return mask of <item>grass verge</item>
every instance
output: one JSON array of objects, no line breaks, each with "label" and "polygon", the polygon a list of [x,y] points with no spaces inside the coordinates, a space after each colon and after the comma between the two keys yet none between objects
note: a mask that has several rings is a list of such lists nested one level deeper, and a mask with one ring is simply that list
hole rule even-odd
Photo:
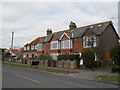
[{"label": "grass verge", "polygon": [[95,71],[101,71],[102,72],[107,70],[111,70],[112,66],[101,66],[103,67],[97,67],[92,69]]},{"label": "grass verge", "polygon": [[95,78],[95,79],[101,81],[115,83],[113,82],[117,83],[120,82],[120,77],[113,75],[100,75],[96,77]]},{"label": "grass verge", "polygon": [[50,68],[44,67],[33,67],[26,65],[21,64],[9,63],[5,62],[1,64],[5,64],[19,67],[28,68],[39,70],[44,71],[56,73],[64,74],[77,73],[79,72],[75,71],[71,71],[59,69]]}]

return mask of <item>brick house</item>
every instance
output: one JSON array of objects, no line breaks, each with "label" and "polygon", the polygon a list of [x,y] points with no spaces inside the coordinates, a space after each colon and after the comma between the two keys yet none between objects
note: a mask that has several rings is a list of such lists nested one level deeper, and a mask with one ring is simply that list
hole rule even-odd
[{"label": "brick house", "polygon": [[43,37],[39,37],[24,46],[24,52],[23,50],[24,57],[31,58],[35,58],[35,55],[42,54],[50,54],[53,58],[55,60],[57,59],[57,55],[64,54],[77,54],[75,53],[81,54],[81,50],[82,51],[86,49],[93,49],[95,51],[96,59],[97,60],[110,60],[109,53],[109,51],[113,46],[118,45],[119,36],[118,35],[114,27],[112,22],[110,21],[98,23],[90,25],[79,27],[75,26],[77,25],[71,21],[69,27],[69,29],[67,30],[62,31],[58,32],[52,33],[52,30],[48,28],[47,31],[47,35]]}]

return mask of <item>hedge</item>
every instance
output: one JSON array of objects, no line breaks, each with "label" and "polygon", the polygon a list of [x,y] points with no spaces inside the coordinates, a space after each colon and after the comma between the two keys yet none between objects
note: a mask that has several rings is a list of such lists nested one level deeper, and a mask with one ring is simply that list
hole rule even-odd
[{"label": "hedge", "polygon": [[79,54],[67,54],[63,55],[58,55],[57,58],[59,60],[71,60],[71,61],[75,60],[79,61],[80,59]]},{"label": "hedge", "polygon": [[45,54],[43,55],[37,55],[37,59],[40,60],[52,60],[52,58],[49,54]]}]

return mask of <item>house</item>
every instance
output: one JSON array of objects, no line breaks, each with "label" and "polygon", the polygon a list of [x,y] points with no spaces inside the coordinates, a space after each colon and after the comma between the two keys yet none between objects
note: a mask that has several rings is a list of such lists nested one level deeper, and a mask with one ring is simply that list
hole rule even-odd
[{"label": "house", "polygon": [[11,49],[13,50],[10,49],[5,51],[5,53],[11,53],[12,57],[20,57],[18,56],[22,55],[22,50],[23,52],[24,48],[19,48],[21,49]]},{"label": "house", "polygon": [[109,51],[113,46],[118,45],[118,41],[119,37],[113,25],[112,21],[103,22],[90,25],[79,27],[77,27],[75,23],[71,21],[69,27],[69,29],[53,33],[51,29],[48,28],[47,31],[47,35],[42,37],[39,37],[35,39],[31,42],[26,44],[24,47],[23,53],[24,57],[29,58],[34,58],[37,56],[35,55],[44,54],[50,54],[53,58],[55,60],[57,59],[57,55],[64,54],[77,54],[77,53],[81,55],[81,52],[86,49],[92,49],[95,51],[96,59],[97,60],[110,60]]}]

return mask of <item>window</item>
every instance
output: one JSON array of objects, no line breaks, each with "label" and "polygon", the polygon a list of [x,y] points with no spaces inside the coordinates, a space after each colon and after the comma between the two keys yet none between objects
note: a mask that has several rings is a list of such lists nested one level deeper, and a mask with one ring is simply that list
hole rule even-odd
[{"label": "window", "polygon": [[35,49],[37,49],[37,45],[35,45]]},{"label": "window", "polygon": [[61,48],[64,49],[70,49],[72,47],[72,43],[71,40],[65,40],[61,41]]},{"label": "window", "polygon": [[38,43],[37,46],[37,51],[43,51],[43,44],[42,43]]},{"label": "window", "polygon": [[24,47],[24,50],[26,50],[26,47]]},{"label": "window", "polygon": [[58,41],[52,41],[51,44],[51,50],[58,49],[59,47]]},{"label": "window", "polygon": [[86,48],[92,47],[96,47],[96,37],[94,36],[87,36],[83,37],[83,47]]},{"label": "window", "polygon": [[28,46],[27,45],[26,50],[30,50],[30,46]]},{"label": "window", "polygon": [[31,45],[31,50],[34,50],[34,45]]}]

